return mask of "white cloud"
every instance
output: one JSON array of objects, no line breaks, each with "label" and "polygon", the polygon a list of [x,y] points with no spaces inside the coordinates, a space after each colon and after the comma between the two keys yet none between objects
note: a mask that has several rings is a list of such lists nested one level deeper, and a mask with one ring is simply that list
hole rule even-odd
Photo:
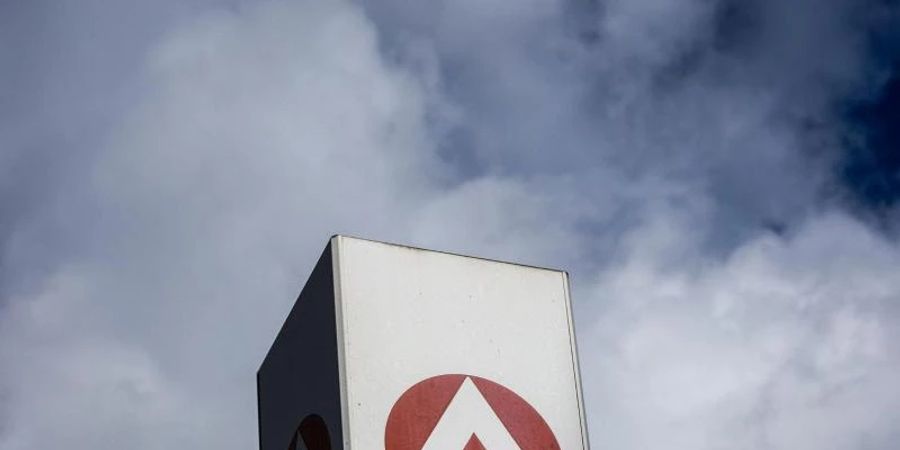
[{"label": "white cloud", "polygon": [[[832,214],[810,220],[787,238],[766,234],[748,241],[723,260],[679,251],[695,237],[679,218],[664,214],[656,219],[667,224],[634,232],[626,260],[602,273],[591,294],[597,320],[582,331],[582,346],[592,351],[584,360],[594,446],[617,448],[718,449],[722,448],[811,449],[889,448],[900,411],[900,390],[890,376],[900,368],[900,354],[895,346],[900,280],[893,274],[900,260],[900,249],[849,218]],[[672,249],[683,258],[669,265]]]},{"label": "white cloud", "polygon": [[[410,76],[380,59],[374,29],[358,9],[346,3],[267,3],[236,12],[212,12],[167,35],[149,56],[138,103],[128,111],[75,189],[59,192],[52,218],[67,218],[69,238],[82,242],[85,249],[34,291],[12,298],[0,321],[3,409],[10,418],[0,435],[0,448],[251,448],[256,445],[254,372],[316,255],[330,234],[340,231],[387,237],[400,235],[410,203],[429,192],[431,180],[421,174],[439,170],[423,128],[422,93]],[[20,254],[38,246],[26,232],[14,244]]]}]

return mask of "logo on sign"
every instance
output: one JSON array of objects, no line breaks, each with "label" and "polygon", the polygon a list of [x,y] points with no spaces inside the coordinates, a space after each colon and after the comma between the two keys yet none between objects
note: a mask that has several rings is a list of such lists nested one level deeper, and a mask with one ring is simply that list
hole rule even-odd
[{"label": "logo on sign", "polygon": [[390,412],[385,431],[385,450],[438,450],[453,449],[474,450],[497,449],[542,450],[560,450],[559,444],[546,422],[535,409],[516,393],[499,384],[481,377],[459,374],[434,376],[414,385],[401,395]]}]

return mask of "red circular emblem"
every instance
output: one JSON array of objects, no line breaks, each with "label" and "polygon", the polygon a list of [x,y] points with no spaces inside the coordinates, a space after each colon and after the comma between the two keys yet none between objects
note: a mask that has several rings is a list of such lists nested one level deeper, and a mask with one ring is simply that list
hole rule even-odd
[{"label": "red circular emblem", "polygon": [[451,374],[432,377],[415,384],[402,394],[390,411],[385,430],[385,450],[421,450],[457,448],[465,450],[483,450],[487,448],[518,448],[522,450],[560,450],[559,444],[547,423],[533,407],[513,391],[497,383],[480,377],[460,374]]}]

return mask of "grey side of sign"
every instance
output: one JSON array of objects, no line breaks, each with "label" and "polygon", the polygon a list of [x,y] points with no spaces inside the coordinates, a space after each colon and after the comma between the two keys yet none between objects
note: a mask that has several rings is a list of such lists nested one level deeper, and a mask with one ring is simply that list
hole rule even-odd
[{"label": "grey side of sign", "polygon": [[[312,415],[319,415],[326,425],[331,449],[339,449],[343,441],[336,324],[335,317],[334,281],[330,243],[325,249],[265,358],[257,374],[258,413],[260,450],[287,450],[297,438],[301,422]],[[304,448],[303,442],[295,442],[296,448]]]}]

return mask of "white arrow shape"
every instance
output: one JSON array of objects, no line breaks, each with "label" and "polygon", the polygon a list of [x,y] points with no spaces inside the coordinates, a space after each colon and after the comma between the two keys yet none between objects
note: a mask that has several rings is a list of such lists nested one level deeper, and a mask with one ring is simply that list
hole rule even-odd
[{"label": "white arrow shape", "polygon": [[464,448],[474,433],[482,444],[487,450],[521,450],[500,420],[470,378],[466,377],[462,384],[423,446],[422,450],[460,450]]}]

